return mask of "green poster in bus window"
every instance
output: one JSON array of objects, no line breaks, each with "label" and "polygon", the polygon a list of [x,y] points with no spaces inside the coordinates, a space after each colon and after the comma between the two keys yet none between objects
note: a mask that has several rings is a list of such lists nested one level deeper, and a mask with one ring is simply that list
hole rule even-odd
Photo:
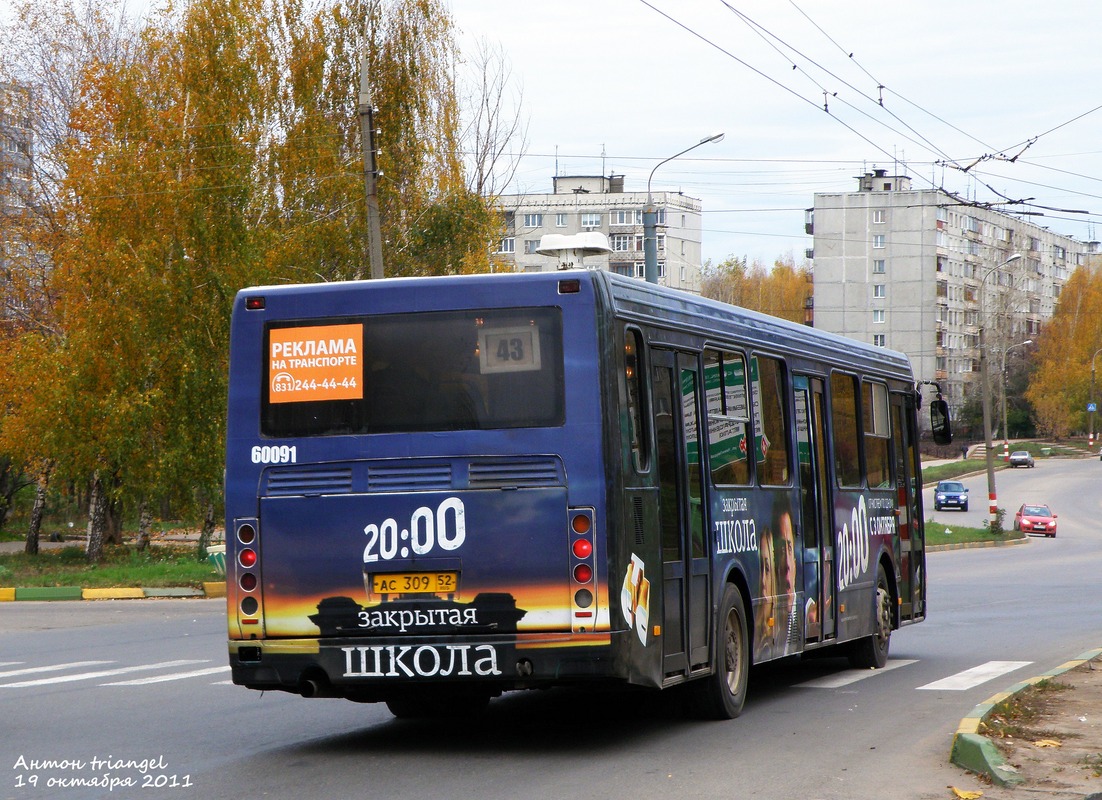
[{"label": "green poster in bus window", "polygon": [[[808,413],[806,402],[797,402],[795,406],[797,453],[798,463],[806,465],[811,463],[810,450],[810,435]],[[796,377],[794,381],[794,389],[803,390],[806,399],[807,378]]]},{"label": "green poster in bus window", "polygon": [[[727,465],[743,461],[747,458],[747,445],[745,438],[746,401],[745,378],[742,359],[726,356],[724,360],[722,382],[719,363],[710,363],[705,367],[704,380],[708,416],[709,452],[712,471],[718,470]],[[724,395],[726,395],[726,409],[724,405]]]},{"label": "green poster in bus window", "polygon": [[750,359],[749,369],[750,373],[751,402],[755,424],[755,445],[754,450],[756,461],[760,463],[765,461],[767,452],[771,444],[764,431],[764,423],[758,358],[755,356]]},{"label": "green poster in bus window", "polygon": [[695,406],[695,373],[689,370],[680,370],[680,383],[682,407],[682,417],[684,421],[686,457],[689,464],[694,465],[700,464],[699,436],[697,416]]}]

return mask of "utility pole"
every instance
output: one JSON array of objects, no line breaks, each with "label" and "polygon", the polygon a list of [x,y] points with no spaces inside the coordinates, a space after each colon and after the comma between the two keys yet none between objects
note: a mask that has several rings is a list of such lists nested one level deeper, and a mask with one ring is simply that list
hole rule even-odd
[{"label": "utility pole", "polygon": [[371,279],[380,279],[384,277],[383,261],[381,241],[381,229],[377,190],[377,178],[380,174],[377,167],[375,139],[376,131],[374,127],[373,116],[374,110],[370,101],[367,56],[361,60],[361,74],[358,111],[360,119],[363,156],[369,265]]}]

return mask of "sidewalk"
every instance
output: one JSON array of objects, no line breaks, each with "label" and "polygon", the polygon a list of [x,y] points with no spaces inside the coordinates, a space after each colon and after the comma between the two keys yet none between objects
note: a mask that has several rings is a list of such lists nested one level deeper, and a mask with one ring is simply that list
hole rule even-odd
[{"label": "sidewalk", "polygon": [[[1045,673],[1015,684],[978,705],[961,722],[953,738],[949,760],[955,765],[985,778],[998,787],[1037,791],[1051,797],[1091,798],[1101,796],[1091,790],[1098,788],[1097,765],[1102,757],[1099,747],[1102,742],[1102,692],[1097,688],[1102,672],[1091,664],[1102,655],[1102,649],[1093,649]],[[1014,720],[1020,727],[1017,737],[999,738],[989,724],[1009,703],[1035,686],[1050,680],[1071,691],[1038,704],[1039,717]],[[984,796],[1001,799],[1005,794],[988,790]]]}]

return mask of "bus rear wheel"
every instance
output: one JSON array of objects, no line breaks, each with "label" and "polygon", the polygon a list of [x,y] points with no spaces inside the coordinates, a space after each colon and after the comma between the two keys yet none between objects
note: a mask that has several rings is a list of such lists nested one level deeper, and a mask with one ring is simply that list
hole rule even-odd
[{"label": "bus rear wheel", "polygon": [[873,634],[855,642],[850,655],[850,662],[853,667],[879,669],[886,665],[889,650],[892,627],[891,610],[891,594],[883,564],[878,567],[874,612],[875,616]]},{"label": "bus rear wheel", "polygon": [[715,670],[713,674],[694,683],[691,687],[694,692],[694,708],[700,716],[709,719],[733,719],[741,713],[746,697],[750,664],[749,633],[743,598],[737,587],[727,583],[720,603],[715,636]]}]

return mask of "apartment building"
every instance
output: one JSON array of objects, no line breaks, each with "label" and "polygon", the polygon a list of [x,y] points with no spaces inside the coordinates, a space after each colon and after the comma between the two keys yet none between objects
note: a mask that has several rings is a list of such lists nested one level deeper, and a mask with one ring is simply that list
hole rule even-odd
[{"label": "apartment building", "polygon": [[9,213],[25,206],[30,195],[33,137],[30,119],[30,90],[27,86],[0,82],[0,214]]},{"label": "apartment building", "polygon": [[34,137],[31,122],[31,92],[29,86],[0,82],[0,328],[6,327],[9,321],[20,312],[24,301],[11,291],[9,282],[11,273],[27,259],[29,250],[20,234],[21,227],[16,224],[33,202],[32,162]]},{"label": "apartment building", "polygon": [[1055,233],[1032,222],[975,205],[938,189],[915,190],[909,177],[876,170],[859,177],[857,192],[815,194],[805,227],[814,238],[814,320],[817,327],[908,354],[918,379],[937,381],[956,414],[979,381],[979,346],[981,326],[995,376],[1010,349],[1033,337],[1053,313],[1064,284],[1075,267],[1085,263],[1097,246]]},{"label": "apartment building", "polygon": [[[544,234],[570,235],[585,232],[598,232],[606,235],[611,253],[586,256],[581,266],[644,278],[643,212],[647,199],[647,192],[625,192],[623,176],[557,176],[553,178],[553,192],[545,194],[533,193],[505,195],[498,198],[498,207],[503,217],[503,232],[493,259],[505,268],[521,271],[547,271],[559,269],[562,261],[554,255],[537,253]],[[652,198],[658,210],[657,249],[659,284],[699,293],[701,281],[701,201],[678,192],[652,192]]]}]

